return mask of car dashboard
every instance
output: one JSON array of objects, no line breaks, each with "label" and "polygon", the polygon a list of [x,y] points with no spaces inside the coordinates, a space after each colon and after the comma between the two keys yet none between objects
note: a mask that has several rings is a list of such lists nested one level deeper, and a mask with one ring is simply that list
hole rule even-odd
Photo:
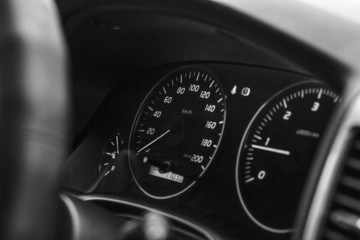
[{"label": "car dashboard", "polygon": [[318,146],[326,132],[326,126],[333,112],[342,100],[341,89],[335,81],[318,77],[315,73],[299,65],[272,49],[252,41],[248,31],[227,29],[214,21],[204,21],[182,10],[167,9],[163,6],[154,7],[144,2],[140,4],[106,4],[80,9],[63,19],[72,60],[73,110],[74,124],[73,144],[64,168],[63,189],[83,200],[95,203],[125,219],[138,219],[147,211],[157,211],[171,219],[177,239],[225,239],[289,239],[294,230],[295,217]]}]

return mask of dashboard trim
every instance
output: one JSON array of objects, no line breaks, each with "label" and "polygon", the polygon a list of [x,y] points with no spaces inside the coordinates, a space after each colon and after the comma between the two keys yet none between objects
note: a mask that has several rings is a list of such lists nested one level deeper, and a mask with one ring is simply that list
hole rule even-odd
[{"label": "dashboard trim", "polygon": [[69,194],[71,195],[86,202],[97,201],[107,202],[121,204],[126,205],[132,207],[139,208],[148,211],[153,212],[174,220],[191,227],[198,231],[202,234],[209,240],[221,240],[221,238],[213,233],[211,234],[203,228],[192,222],[176,216],[172,214],[161,211],[154,208],[149,207],[139,204],[119,199],[113,198],[108,196],[96,195],[77,195]]}]

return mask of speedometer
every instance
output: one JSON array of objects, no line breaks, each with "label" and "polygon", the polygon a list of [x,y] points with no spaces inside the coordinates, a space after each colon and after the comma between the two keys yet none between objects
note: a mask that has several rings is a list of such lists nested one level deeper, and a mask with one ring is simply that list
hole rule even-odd
[{"label": "speedometer", "polygon": [[135,153],[130,159],[131,170],[136,183],[145,194],[154,198],[169,198],[180,194],[192,186],[204,173],[212,161],[219,146],[224,128],[226,113],[226,98],[221,86],[215,75],[205,68],[193,66],[179,69],[172,72],[158,82],[145,98],[138,112],[132,128],[129,149]]}]

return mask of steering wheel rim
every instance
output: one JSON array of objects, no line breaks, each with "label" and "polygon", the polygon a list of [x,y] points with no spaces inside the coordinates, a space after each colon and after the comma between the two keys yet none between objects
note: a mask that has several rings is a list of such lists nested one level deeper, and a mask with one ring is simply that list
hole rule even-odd
[{"label": "steering wheel rim", "polygon": [[0,78],[1,82],[0,93],[0,150],[1,162],[0,185],[1,192],[0,209],[1,227],[0,238],[5,240],[12,239],[52,239],[56,237],[55,231],[59,181],[61,165],[65,157],[67,142],[69,105],[67,75],[67,54],[56,8],[52,1],[38,0],[23,1],[19,0],[8,0],[0,2]]}]

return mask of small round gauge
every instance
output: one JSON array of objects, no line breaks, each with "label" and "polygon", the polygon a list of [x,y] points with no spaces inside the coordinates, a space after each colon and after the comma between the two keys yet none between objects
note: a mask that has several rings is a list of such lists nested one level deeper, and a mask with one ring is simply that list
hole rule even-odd
[{"label": "small round gauge", "polygon": [[99,172],[108,178],[114,176],[112,175],[116,175],[117,165],[116,161],[121,152],[124,148],[124,142],[120,134],[120,132],[115,133],[117,134],[112,135],[108,141],[107,142],[103,150],[99,167]]},{"label": "small round gauge", "polygon": [[249,217],[258,225],[269,231],[277,233],[285,233],[291,231],[294,218],[306,177],[317,148],[333,109],[340,100],[340,96],[321,82],[309,81],[293,85],[278,93],[262,106],[257,112],[251,121],[242,140],[239,150],[236,169],[237,187],[240,201]]},{"label": "small round gauge", "polygon": [[176,196],[189,188],[202,176],[212,161],[220,143],[225,124],[226,108],[225,102],[226,98],[221,86],[215,75],[205,68],[193,66],[179,69],[172,72],[159,81],[145,98],[138,112],[132,128],[129,147],[135,153],[136,157],[130,158],[130,165],[135,181],[143,192],[151,197],[161,199]]}]

